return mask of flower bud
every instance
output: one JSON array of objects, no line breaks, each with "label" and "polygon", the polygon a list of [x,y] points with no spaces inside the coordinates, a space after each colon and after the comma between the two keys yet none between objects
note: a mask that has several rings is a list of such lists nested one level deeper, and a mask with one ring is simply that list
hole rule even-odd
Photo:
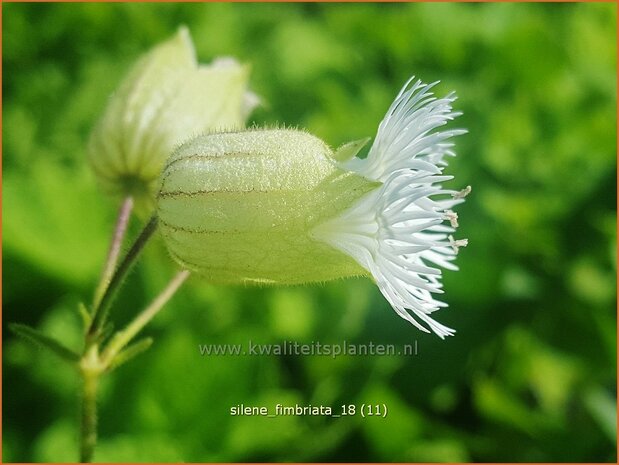
[{"label": "flower bud", "polygon": [[222,133],[200,136],[181,146],[169,159],[163,173],[157,204],[159,224],[171,255],[185,267],[219,283],[275,283],[294,284],[368,273],[357,262],[327,244],[312,238],[310,232],[316,226],[348,208],[364,194],[376,188],[377,183],[338,168],[333,160],[330,148],[317,138],[301,131],[278,129]]},{"label": "flower bud", "polygon": [[453,156],[451,137],[466,132],[462,130],[440,131],[436,130],[459,114],[451,111],[454,94],[436,100],[429,91],[432,85],[409,81],[398,95],[381,124],[368,156],[362,159],[355,156],[367,140],[347,143],[334,153],[324,142],[300,130],[257,129],[200,136],[182,145],[169,159],[163,171],[157,201],[157,212],[163,236],[171,256],[182,265],[214,282],[294,284],[358,275],[370,275],[397,313],[423,331],[435,333],[442,338],[455,332],[429,317],[433,312],[447,305],[434,299],[432,294],[442,292],[439,267],[457,269],[451,262],[466,240],[452,238],[459,219],[452,209],[471,190],[455,191],[442,189],[441,183],[452,178],[442,175],[446,156]]},{"label": "flower bud", "polygon": [[164,163],[175,147],[190,137],[208,131],[243,127],[246,118],[257,102],[256,96],[247,91],[249,69],[230,58],[218,59],[208,66],[198,65],[189,33],[185,27],[181,27],[175,36],[155,47],[138,61],[110,99],[103,115],[92,132],[89,144],[89,161],[98,179],[107,191],[125,196],[131,195],[139,202],[148,202],[153,195]]}]

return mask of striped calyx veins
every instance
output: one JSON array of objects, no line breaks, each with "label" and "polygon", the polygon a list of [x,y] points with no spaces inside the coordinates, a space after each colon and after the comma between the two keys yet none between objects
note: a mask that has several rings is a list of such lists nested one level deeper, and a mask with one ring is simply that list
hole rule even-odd
[{"label": "striped calyx veins", "polygon": [[188,29],[182,26],[174,36],[158,45],[139,59],[110,98],[103,114],[91,133],[88,149],[89,162],[100,184],[111,194],[132,197],[145,212],[151,210],[160,174],[166,160],[177,145],[202,132],[243,127],[248,115],[258,102],[258,98],[247,89],[250,69],[231,58],[219,57],[208,65],[199,65]]},{"label": "striped calyx veins", "polygon": [[324,242],[313,238],[311,230],[348,208],[363,195],[377,188],[378,184],[352,172],[343,170],[334,162],[331,149],[319,139],[305,132],[281,129],[221,133],[201,136],[181,146],[169,159],[163,171],[157,204],[160,227],[171,255],[183,266],[206,277],[213,282],[293,284],[368,274],[355,260]]}]

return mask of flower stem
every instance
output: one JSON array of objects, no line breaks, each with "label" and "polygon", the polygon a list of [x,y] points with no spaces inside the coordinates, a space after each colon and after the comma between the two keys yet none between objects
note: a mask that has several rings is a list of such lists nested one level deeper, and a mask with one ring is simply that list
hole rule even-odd
[{"label": "flower stem", "polygon": [[109,366],[113,361],[115,356],[142,330],[144,326],[154,318],[161,309],[169,300],[183,283],[190,275],[190,271],[184,270],[178,273],[170,282],[161,294],[145,309],[130,322],[125,329],[118,332],[112,339],[102,354],[101,361],[104,366]]},{"label": "flower stem", "polygon": [[92,321],[88,331],[89,343],[93,342],[106,320],[109,308],[120,286],[137,260],[144,247],[157,228],[157,217],[153,216],[146,225],[133,245],[123,259],[111,278],[109,283],[98,304],[93,308],[92,315]]},{"label": "flower stem", "polygon": [[99,366],[96,346],[93,346],[84,356],[80,364],[80,369],[82,380],[81,430],[80,441],[80,462],[84,463],[88,463],[92,461],[97,439],[97,390],[99,379],[101,372]]},{"label": "flower stem", "polygon": [[97,437],[96,425],[97,421],[96,404],[96,394],[98,382],[98,377],[88,376],[83,378],[82,419],[80,462],[85,463],[91,463],[96,443]]},{"label": "flower stem", "polygon": [[97,440],[97,390],[100,377],[110,369],[114,367],[115,358],[120,352],[145,325],[150,322],[189,276],[190,272],[185,270],[177,274],[159,296],[128,325],[124,330],[117,332],[101,355],[99,355],[99,343],[95,342],[87,346],[79,364],[82,381],[81,408],[80,462],[87,463],[92,461]]},{"label": "flower stem", "polygon": [[93,308],[98,306],[104,293],[110,282],[118,261],[123,240],[133,207],[133,198],[128,195],[123,202],[120,208],[114,232],[106,260],[99,283],[94,295]]}]

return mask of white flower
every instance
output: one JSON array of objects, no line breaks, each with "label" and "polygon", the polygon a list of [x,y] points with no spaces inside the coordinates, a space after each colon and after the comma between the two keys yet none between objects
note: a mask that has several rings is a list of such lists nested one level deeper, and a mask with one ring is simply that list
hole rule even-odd
[{"label": "white flower", "polygon": [[[340,215],[316,227],[312,234],[351,256],[373,276],[383,294],[398,314],[421,330],[428,332],[428,328],[442,338],[454,334],[453,330],[435,321],[430,315],[446,304],[434,299],[432,293],[442,293],[441,272],[436,266],[452,270],[458,270],[451,262],[455,257],[458,247],[466,245],[466,240],[455,241],[450,234],[457,225],[457,216],[450,208],[462,202],[470,187],[461,192],[442,189],[441,183],[453,178],[441,174],[446,163],[445,156],[455,156],[449,138],[467,132],[461,129],[442,131],[436,130],[461,113],[452,111],[451,103],[456,99],[454,92],[441,99],[436,99],[430,91],[435,84],[424,84],[411,78],[396,98],[379,127],[376,139],[366,159],[355,158],[342,163],[342,167],[383,183],[382,187],[361,198],[357,203]],[[450,221],[450,227],[443,224],[444,220]]]},{"label": "white flower", "polygon": [[239,64],[234,58],[217,58],[209,65],[198,65],[196,54],[187,28],[181,27],[173,37],[155,47],[139,59],[109,101],[106,110],[91,134],[88,153],[90,163],[98,179],[106,190],[123,195],[132,195],[138,200],[148,201],[157,187],[157,181],[165,162],[176,146],[188,139],[207,131],[241,128],[250,112],[258,103],[257,97],[247,89],[250,67]]},{"label": "white flower", "polygon": [[249,130],[200,136],[181,146],[169,159],[161,177],[157,208],[160,226],[170,254],[182,265],[214,282],[276,284],[295,284],[369,274],[398,314],[423,331],[432,331],[442,338],[455,332],[434,320],[430,314],[447,305],[434,299],[433,294],[442,293],[439,268],[456,269],[452,262],[459,248],[467,243],[452,237],[458,218],[453,209],[471,189],[456,191],[442,189],[441,183],[452,178],[442,174],[448,156],[454,156],[449,138],[466,132],[459,129],[440,131],[441,127],[459,114],[452,111],[453,94],[437,100],[430,91],[432,85],[409,81],[397,97],[380,125],[376,139],[366,159],[355,158],[365,141],[353,141],[334,152],[319,139],[299,130],[253,128]]}]

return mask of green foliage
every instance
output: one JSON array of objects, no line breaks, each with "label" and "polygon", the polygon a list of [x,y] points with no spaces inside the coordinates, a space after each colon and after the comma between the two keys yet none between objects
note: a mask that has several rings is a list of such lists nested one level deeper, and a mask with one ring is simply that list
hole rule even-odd
[{"label": "green foliage", "polygon": [[[456,108],[465,112],[455,125],[468,128],[447,171],[457,176],[453,188],[473,185],[473,193],[459,210],[461,233],[471,244],[458,255],[459,273],[445,273],[445,289],[450,308],[438,320],[459,330],[455,337],[444,342],[416,331],[395,315],[370,280],[352,280],[295,288],[216,287],[192,278],[143,334],[156,340],[151,349],[115,371],[101,386],[99,460],[104,461],[616,461],[616,5],[611,3],[553,4],[102,4],[3,4],[3,321],[25,323],[59,339],[68,347],[79,347],[81,331],[76,302],[90,300],[109,243],[117,202],[103,196],[85,162],[85,142],[110,93],[139,54],[187,23],[202,63],[220,55],[232,55],[252,65],[251,86],[265,102],[252,118],[258,124],[283,123],[304,128],[335,146],[372,135],[401,84],[413,73],[425,81],[442,80],[438,92],[458,91]],[[77,458],[77,381],[70,367],[4,332],[3,461],[69,461]],[[411,357],[200,356],[198,344],[242,342],[281,342],[285,340],[331,342],[418,343],[419,354]],[[159,292],[176,269],[158,240],[150,245],[112,308],[112,319],[122,325]],[[231,417],[233,405],[360,405],[365,402],[386,403],[388,418]],[[143,219],[132,219],[130,237],[136,236]]]},{"label": "green foliage", "polygon": [[71,349],[69,349],[62,344],[37,330],[26,325],[13,323],[9,325],[9,329],[15,334],[21,336],[35,345],[41,348],[49,351],[64,361],[75,363],[79,361],[79,355]]},{"label": "green foliage", "polygon": [[118,354],[113,360],[110,365],[110,369],[114,369],[122,365],[147,350],[151,346],[153,342],[153,338],[143,338],[134,343],[130,345],[125,349],[118,353]]}]

